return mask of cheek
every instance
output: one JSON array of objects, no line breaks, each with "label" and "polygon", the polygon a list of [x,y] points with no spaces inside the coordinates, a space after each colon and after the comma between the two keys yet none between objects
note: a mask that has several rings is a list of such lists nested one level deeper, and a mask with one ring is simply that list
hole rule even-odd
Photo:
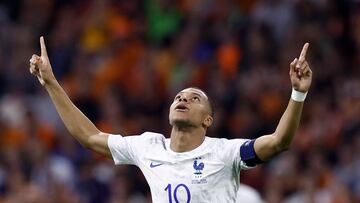
[{"label": "cheek", "polygon": [[207,109],[206,108],[202,108],[200,113],[199,114],[200,118],[201,116],[201,120],[205,120],[209,114]]},{"label": "cheek", "polygon": [[169,108],[169,117],[170,119],[173,115],[175,110],[174,109],[174,104],[173,102]]},{"label": "cheek", "polygon": [[193,109],[193,111],[191,111],[191,113],[192,117],[198,119],[196,120],[201,120],[206,117],[205,113],[206,113],[203,108],[199,107],[200,108]]},{"label": "cheek", "polygon": [[172,105],[169,107],[169,115],[173,110],[174,109],[173,106],[175,104],[170,104]]}]

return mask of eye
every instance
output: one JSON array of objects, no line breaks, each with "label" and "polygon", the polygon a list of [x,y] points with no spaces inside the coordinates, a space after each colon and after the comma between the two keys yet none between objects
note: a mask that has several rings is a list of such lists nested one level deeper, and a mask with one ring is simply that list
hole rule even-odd
[{"label": "eye", "polygon": [[195,96],[191,99],[194,101],[200,101],[200,98],[196,96]]}]

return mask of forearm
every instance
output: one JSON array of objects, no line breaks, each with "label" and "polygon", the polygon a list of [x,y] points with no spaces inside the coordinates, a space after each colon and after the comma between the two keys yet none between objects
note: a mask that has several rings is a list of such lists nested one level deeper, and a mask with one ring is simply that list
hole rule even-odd
[{"label": "forearm", "polygon": [[275,135],[275,143],[278,150],[284,150],[289,148],[292,140],[295,134],[300,122],[303,106],[303,102],[297,102],[291,99],[290,100],[286,109],[280,120],[276,129],[273,135],[274,137]]},{"label": "forearm", "polygon": [[46,89],[62,120],[72,136],[77,139],[80,143],[86,147],[88,147],[89,143],[89,139],[91,135],[99,134],[100,132],[92,122],[74,105],[67,95],[63,89],[56,80],[54,80],[45,86]]}]

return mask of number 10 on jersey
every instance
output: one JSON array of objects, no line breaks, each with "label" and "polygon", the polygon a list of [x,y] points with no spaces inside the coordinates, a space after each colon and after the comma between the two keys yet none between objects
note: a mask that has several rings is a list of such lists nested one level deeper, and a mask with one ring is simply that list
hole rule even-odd
[{"label": "number 10 on jersey", "polygon": [[168,195],[169,203],[173,203],[172,198],[172,196],[175,202],[176,203],[180,203],[177,197],[177,192],[180,187],[183,187],[185,189],[187,196],[187,198],[186,203],[190,203],[191,197],[190,191],[188,187],[184,184],[178,184],[175,188],[173,192],[172,189],[172,185],[170,184],[169,183],[165,189],[168,193]]}]

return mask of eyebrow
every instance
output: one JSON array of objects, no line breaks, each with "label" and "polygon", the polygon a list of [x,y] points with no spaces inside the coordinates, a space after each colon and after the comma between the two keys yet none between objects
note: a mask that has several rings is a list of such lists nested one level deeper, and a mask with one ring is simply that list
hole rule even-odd
[{"label": "eyebrow", "polygon": [[[200,98],[203,97],[207,99],[209,98],[204,94],[205,93],[200,94],[196,92],[189,92],[192,94],[199,96]],[[183,94],[185,92],[180,92],[175,96],[176,98],[179,94]]]}]

